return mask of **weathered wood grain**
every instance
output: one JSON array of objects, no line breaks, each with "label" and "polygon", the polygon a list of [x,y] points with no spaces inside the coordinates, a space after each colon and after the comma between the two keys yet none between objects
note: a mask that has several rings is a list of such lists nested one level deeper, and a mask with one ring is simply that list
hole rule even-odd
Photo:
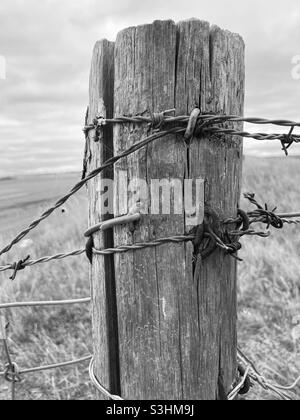
[{"label": "weathered wood grain", "polygon": [[[102,257],[94,259],[92,281],[94,292],[94,334],[97,362],[97,375],[104,385],[116,393],[117,373],[120,381],[120,391],[123,398],[136,399],[221,399],[219,384],[224,383],[224,392],[228,392],[236,373],[236,262],[218,250],[203,264],[198,285],[193,279],[192,266],[192,244],[167,244],[159,247],[114,255],[114,267],[108,265]],[[158,21],[150,25],[129,28],[119,33],[115,46],[114,116],[153,113],[176,107],[176,114],[188,114],[196,105],[204,112],[210,111],[243,115],[244,75],[244,44],[240,37],[198,20],[195,19],[177,24],[171,21]],[[242,142],[235,138],[194,138],[188,150],[181,136],[167,136],[117,163],[114,168],[115,187],[114,196],[114,216],[120,216],[128,212],[135,199],[134,190],[129,196],[129,204],[120,203],[119,199],[126,191],[118,176],[126,174],[129,184],[139,178],[148,181],[148,194],[152,179],[170,179],[200,178],[205,180],[205,202],[214,208],[221,217],[235,215],[239,200],[242,157]],[[187,214],[151,214],[151,202],[150,195],[142,200],[143,218],[137,225],[114,227],[114,246],[183,234],[189,230]],[[117,154],[147,135],[149,128],[145,126],[124,124],[114,126],[114,153]],[[90,122],[96,111],[95,103],[104,95],[99,93],[99,75],[108,77],[101,53],[96,51],[91,79],[95,84],[91,91],[97,94],[91,97]],[[97,181],[90,188],[91,213],[90,218],[91,224],[99,222],[98,215],[100,200],[96,193]],[[90,169],[102,161],[104,154],[101,144],[92,144]],[[118,316],[117,325],[108,322],[108,313]],[[95,245],[99,247],[105,245],[104,239],[97,235]],[[119,347],[109,361],[108,354],[114,344]],[[181,187],[180,201],[184,202],[186,191]],[[111,275],[112,289],[107,285]],[[113,330],[113,341],[107,340]],[[104,131],[104,144],[107,145],[107,137]]]},{"label": "weathered wood grain", "polygon": [[[185,362],[187,367],[196,353],[195,368],[191,370],[192,376],[185,376],[186,386],[190,383],[191,390],[198,389],[200,399],[215,399],[220,397],[217,384],[220,377],[228,393],[236,373],[236,262],[221,251],[217,251],[203,264],[199,284],[191,286],[191,276],[186,277],[185,290],[190,289],[190,297],[186,292],[182,299],[182,311],[186,318],[191,320],[186,324],[186,329],[193,328],[188,340],[183,340],[183,353],[187,355]],[[208,23],[194,20],[179,23],[179,40],[176,93],[176,109],[179,114],[190,113],[194,106],[198,105],[203,112],[210,112],[243,115],[244,93],[244,44],[239,36],[215,27],[210,28]],[[240,195],[242,160],[242,140],[235,138],[210,138],[193,139],[187,158],[190,178],[200,178],[205,180],[205,204],[216,210],[221,218],[236,214]],[[191,247],[187,247],[186,262],[188,268],[191,257]],[[185,305],[185,300],[191,301],[189,306]]]},{"label": "weathered wood grain", "polygon": [[[236,276],[235,262],[219,251],[204,264],[199,285],[192,284],[192,247],[183,245],[166,245],[155,250],[145,250],[115,257],[119,325],[121,389],[125,398],[213,399],[218,398],[218,378],[222,376],[227,390],[233,381],[235,370],[236,318],[235,286]],[[190,112],[195,106],[200,106],[202,111],[234,112],[241,115],[243,100],[243,44],[239,37],[210,26],[204,22],[194,20],[176,25],[172,22],[156,22],[152,25],[128,29],[119,34],[116,44],[115,115],[133,115],[147,111],[155,112],[175,107],[178,114]],[[117,165],[114,171],[127,170],[129,182],[136,176],[146,179],[200,177],[206,180],[205,200],[223,215],[235,214],[238,202],[241,165],[241,142],[236,140],[194,139],[189,155],[180,138],[169,136]],[[184,214],[180,216],[168,215],[155,216],[146,215],[135,231],[123,226],[115,230],[115,241],[117,245],[182,233],[186,230]],[[115,127],[114,139],[116,151],[122,150],[146,134],[141,127]],[[145,206],[150,209],[150,201]]]},{"label": "weathered wood grain", "polygon": [[[116,299],[114,277],[114,265],[112,257],[94,255],[91,277],[93,305],[93,337],[95,357],[95,372],[101,384],[116,393],[120,392],[119,385],[118,331],[117,326]],[[90,78],[90,94],[88,118],[87,124],[91,124],[97,115],[109,118],[113,116],[114,61],[114,43],[104,40],[96,43],[93,54]],[[85,160],[88,172],[98,167],[113,155],[113,148],[112,127],[107,126],[102,130],[101,137],[95,141],[96,134],[94,130],[90,131],[88,135]],[[90,181],[88,185],[89,205],[89,224],[92,226],[113,216],[112,214],[104,214],[103,209],[104,203],[101,193],[105,187],[103,179],[113,179],[113,169],[108,169],[99,176]],[[113,246],[113,233],[109,231],[104,233],[100,232],[94,235],[94,245],[99,249]]]},{"label": "weathered wood grain", "polygon": [[[126,398],[148,399],[167,398],[173,399],[182,396],[181,367],[179,348],[179,329],[177,305],[177,283],[184,274],[183,253],[184,245],[168,245],[153,249],[149,249],[115,257],[117,298],[119,317],[120,367],[122,395]],[[172,21],[167,21],[125,30],[119,34],[116,42],[115,79],[115,115],[133,115],[147,111],[156,112],[174,107],[176,50],[176,26]],[[184,163],[181,159],[183,148],[179,146],[174,136],[169,136],[116,165],[115,171],[127,170],[129,182],[136,177],[147,180],[165,178],[184,178]],[[133,232],[128,226],[115,229],[115,245],[139,241],[146,241],[168,235],[184,233],[183,215],[177,216],[170,215],[160,216],[146,215]],[[115,127],[114,140],[116,153],[132,144],[147,134],[147,127]],[[149,200],[144,204],[149,213],[151,204]]]}]

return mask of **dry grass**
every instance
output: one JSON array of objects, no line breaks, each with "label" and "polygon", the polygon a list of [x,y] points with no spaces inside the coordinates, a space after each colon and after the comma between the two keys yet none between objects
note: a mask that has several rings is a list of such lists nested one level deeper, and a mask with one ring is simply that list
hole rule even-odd
[{"label": "dry grass", "polygon": [[[14,358],[22,368],[37,366],[75,359],[92,353],[91,327],[89,305],[77,305],[69,307],[18,309],[7,311],[12,339],[11,348]],[[54,300],[86,297],[90,295],[88,272],[88,264],[84,255],[57,262],[35,266],[20,272],[15,282],[11,283],[4,274],[0,278],[1,289],[0,294],[1,302],[11,301],[42,300]],[[29,253],[33,256],[52,255],[58,251],[71,250],[82,248],[84,241],[82,233],[86,227],[84,207],[86,209],[84,197],[72,199],[66,209],[66,213],[58,212],[31,236],[33,244],[25,249],[18,249],[10,254],[12,259],[15,255],[17,259]],[[71,368],[66,368],[42,373],[26,375],[23,382],[18,388],[18,399],[47,399],[51,400],[90,399],[95,397],[94,389],[89,382],[86,364]],[[7,384],[3,387],[0,386],[0,399],[4,399],[9,396]]]},{"label": "dry grass", "polygon": [[[297,324],[293,323],[300,312],[299,290],[300,286],[300,246],[299,227],[288,226],[282,231],[273,231],[270,239],[252,238],[245,239],[241,255],[244,259],[239,268],[239,344],[257,363],[258,368],[270,378],[283,384],[291,383],[300,372],[300,364],[299,360],[300,344],[291,333]],[[84,356],[92,351],[90,316],[88,306],[42,309],[18,309],[7,312],[10,323],[11,339],[11,349],[14,357],[22,368],[31,367]],[[53,263],[24,270],[13,284],[7,280],[7,274],[0,276],[0,301],[75,298],[89,296],[88,265],[84,256]],[[300,208],[299,185],[300,179],[298,170],[300,160],[291,159],[283,159],[268,160],[246,159],[244,174],[244,191],[256,192],[259,201],[277,205],[281,212]],[[48,221],[31,236],[34,243],[25,249],[18,249],[10,254],[12,259],[23,256],[28,253],[34,256],[48,255],[60,250],[72,250],[83,246],[82,230],[86,227],[85,198],[81,196],[70,202],[67,208],[67,212],[63,214],[59,212]],[[95,397],[94,390],[90,384],[85,366],[74,367],[26,376],[22,384],[18,386],[18,399],[91,399]],[[268,399],[272,397],[256,387],[249,396],[250,399]],[[0,382],[0,399],[5,399],[9,396],[7,383]],[[0,242],[5,242],[12,236],[8,233]],[[249,206],[243,200],[243,207]],[[299,386],[296,393],[300,395]]]},{"label": "dry grass", "polygon": [[[300,301],[299,297],[300,285],[300,225],[296,226],[287,226],[282,230],[272,231],[272,235],[269,239],[249,238],[244,240],[244,248],[241,254],[244,259],[239,268],[239,339],[240,345],[257,363],[258,368],[269,378],[282,384],[291,384],[300,373],[300,341],[293,336],[296,330],[296,317],[300,321]],[[244,173],[244,191],[257,192],[257,197],[261,203],[268,202],[273,208],[277,205],[280,212],[295,210],[300,210],[299,177],[299,159],[286,158],[266,160],[246,159]],[[270,395],[256,388],[248,398],[268,399]],[[300,397],[300,386],[296,391]],[[243,200],[243,206],[247,205]]]}]

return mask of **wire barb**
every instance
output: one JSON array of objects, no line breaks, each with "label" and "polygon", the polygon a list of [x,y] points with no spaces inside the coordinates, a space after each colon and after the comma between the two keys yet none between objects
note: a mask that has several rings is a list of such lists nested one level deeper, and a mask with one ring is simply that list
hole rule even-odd
[{"label": "wire barb", "polygon": [[[286,155],[292,144],[300,142],[300,135],[293,134],[295,127],[300,127],[300,123],[286,120],[269,120],[258,118],[245,118],[232,115],[218,115],[210,113],[201,113],[200,109],[195,108],[190,116],[171,116],[176,109],[150,114],[150,118],[143,115],[132,117],[123,117],[108,119],[98,116],[91,124],[84,127],[87,142],[89,130],[95,130],[95,141],[99,141],[101,132],[104,125],[129,123],[136,124],[147,124],[153,130],[152,134],[136,143],[121,153],[109,159],[101,166],[92,171],[79,182],[65,195],[20,233],[5,247],[0,252],[0,256],[8,252],[19,242],[57,209],[63,205],[89,181],[120,160],[134,153],[158,139],[171,134],[182,134],[187,144],[194,136],[201,137],[205,135],[210,136],[214,135],[247,137],[259,140],[279,140]],[[285,223],[293,224],[300,223],[300,220],[288,220],[300,216],[300,213],[287,214],[281,215],[275,213],[277,208],[270,210],[267,205],[261,206],[257,201],[254,194],[249,193],[244,195],[257,209],[247,213],[239,209],[235,219],[228,219],[222,222],[217,214],[211,209],[206,208],[204,223],[196,228],[188,234],[159,239],[149,242],[138,243],[108,249],[98,250],[93,248],[92,234],[99,229],[110,228],[117,224],[124,222],[124,218],[119,218],[91,228],[85,235],[90,237],[86,248],[63,254],[58,254],[31,261],[29,256],[15,263],[0,267],[0,271],[13,270],[10,280],[15,280],[18,272],[30,266],[55,260],[61,260],[67,257],[80,255],[86,252],[92,263],[92,254],[107,255],[158,246],[170,243],[182,243],[193,240],[195,251],[194,258],[198,269],[206,258],[218,247],[236,259],[240,260],[237,255],[242,246],[239,240],[243,235],[267,237],[270,232],[257,232],[250,227],[253,223],[260,222],[266,224],[268,230],[271,226],[277,229],[282,229]],[[91,380],[98,390],[108,398],[115,400],[124,400],[119,396],[112,394],[100,384],[94,372],[94,356],[89,356],[76,360],[28,369],[21,370],[11,357],[6,333],[7,325],[2,339],[7,360],[4,371],[0,373],[11,385],[12,399],[16,396],[15,385],[21,381],[21,375],[74,365],[90,361],[89,372]],[[300,377],[290,386],[283,386],[271,383],[260,374],[252,362],[239,349],[238,358],[247,367],[239,366],[240,379],[238,383],[228,395],[228,400],[234,400],[238,394],[244,394],[249,391],[251,384],[250,379],[264,388],[273,392],[283,399],[288,400],[292,399],[285,391],[293,391],[300,381]],[[290,128],[289,134],[248,133],[237,129],[221,126],[229,122],[246,122],[256,124],[272,124]],[[29,302],[20,302],[0,304],[0,309],[28,307],[77,304],[90,302],[92,298],[74,300]],[[223,229],[222,225],[236,224],[235,230]],[[139,220],[140,216],[136,214],[129,217]],[[127,215],[126,221],[130,221]]]},{"label": "wire barb", "polygon": [[[22,261],[22,269],[33,266],[39,264],[46,263],[57,260],[62,260],[69,257],[79,256],[85,253],[85,249],[79,249],[66,253],[62,253],[56,254],[52,256],[47,256],[34,260],[27,259],[23,260]],[[3,272],[9,270],[15,270],[15,264],[8,264],[4,266],[0,266],[0,272]]]},{"label": "wire barb", "polygon": [[11,268],[14,271],[11,277],[10,276],[10,280],[14,281],[16,278],[18,271],[24,270],[25,269],[27,265],[26,263],[29,261],[30,257],[31,256],[28,256],[24,259],[20,260],[12,265]]},{"label": "wire barb", "polygon": [[[38,226],[41,222],[49,217],[53,212],[64,204],[88,182],[104,170],[113,165],[122,158],[126,157],[151,143],[156,140],[170,134],[184,134],[186,131],[186,126],[190,120],[190,116],[176,116],[172,117],[168,115],[171,112],[175,112],[175,110],[168,110],[161,113],[159,125],[160,128],[167,123],[178,123],[178,126],[170,128],[156,132],[135,144],[122,153],[109,159],[101,166],[93,171],[74,186],[70,192],[57,201],[55,205],[44,212],[39,218],[35,220],[6,246],[0,252],[0,256],[8,252],[30,232]],[[260,133],[256,134],[247,133],[232,129],[228,129],[211,126],[212,123],[237,122],[247,122],[257,124],[272,124],[293,127],[300,127],[300,123],[286,120],[269,120],[258,118],[246,118],[230,115],[213,115],[210,113],[203,113],[198,116],[198,121],[201,128],[201,132],[208,135],[218,134],[225,135],[230,135],[255,138],[259,140],[281,140],[290,147],[292,142],[300,142],[300,135],[292,135],[292,130],[289,135],[281,134],[277,134],[269,135]],[[154,117],[137,116],[135,117],[124,117],[109,119],[98,118],[92,125],[84,128],[86,134],[90,129],[94,129],[104,124],[133,123],[145,123],[152,124],[158,121]],[[203,124],[209,124],[209,127],[204,127]]]}]

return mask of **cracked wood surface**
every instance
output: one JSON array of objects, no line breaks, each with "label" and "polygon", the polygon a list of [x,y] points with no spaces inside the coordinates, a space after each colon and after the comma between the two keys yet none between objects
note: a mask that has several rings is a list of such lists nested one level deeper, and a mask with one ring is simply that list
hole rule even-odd
[{"label": "cracked wood surface", "polygon": [[[103,277],[110,278],[109,267],[105,267],[103,256],[97,258],[93,268],[92,282],[94,291],[94,330],[97,353],[97,372],[102,383],[108,387],[110,377],[119,376],[121,396],[127,399],[220,399],[219,384],[223,384],[227,393],[236,376],[236,262],[218,250],[203,263],[198,284],[193,281],[192,264],[192,244],[167,244],[153,249],[145,249],[114,256],[115,301],[111,301],[112,296],[106,296]],[[190,113],[196,105],[204,112],[210,111],[243,115],[244,89],[244,44],[239,36],[194,19],[176,24],[171,21],[157,21],[152,24],[129,28],[119,33],[115,45],[114,116],[142,114],[147,111],[155,112],[176,108],[177,115]],[[240,194],[242,158],[242,140],[231,137],[193,139],[189,150],[180,136],[171,135],[155,142],[116,164],[114,170],[116,183],[114,216],[124,215],[131,206],[130,201],[126,208],[119,205],[118,198],[125,191],[118,174],[123,171],[131,183],[136,179],[168,179],[201,178],[205,180],[205,203],[211,206],[223,217],[231,216],[236,213]],[[184,234],[187,230],[185,214],[156,215],[148,214],[135,226],[119,226],[114,229],[114,246]],[[114,154],[117,154],[147,135],[148,126],[123,124],[114,126]],[[118,360],[109,361],[108,348],[107,306],[116,305],[113,314],[118,316],[118,352],[114,354]],[[99,198],[93,190],[90,195],[91,207],[91,220],[98,221]],[[91,150],[90,169],[99,163],[100,150]],[[148,211],[151,207],[151,202],[145,198],[143,205]],[[98,78],[97,67],[91,78]],[[180,195],[183,201],[185,192],[183,188]],[[134,202],[134,194],[129,198]]]}]

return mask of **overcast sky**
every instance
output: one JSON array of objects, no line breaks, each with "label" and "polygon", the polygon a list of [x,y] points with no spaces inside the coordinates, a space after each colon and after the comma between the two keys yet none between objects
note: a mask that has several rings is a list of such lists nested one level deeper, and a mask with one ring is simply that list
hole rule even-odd
[{"label": "overcast sky", "polygon": [[[90,0],[0,0],[0,54],[6,58],[6,80],[0,80],[0,176],[10,173],[34,171],[72,170],[81,169],[84,139],[81,130],[88,97],[88,78],[92,51],[95,41],[104,38],[115,40],[118,31],[128,26],[151,22],[156,19],[171,19],[179,21],[193,16],[241,34],[245,40],[247,52],[246,63],[247,67],[246,116],[280,117],[300,120],[299,97],[300,81],[292,77],[292,58],[300,54],[300,0],[269,0],[265,1],[251,0],[174,0],[170,1],[156,0],[118,0],[112,1]],[[253,141],[246,144],[246,153],[280,153],[280,144],[259,144]]]}]

